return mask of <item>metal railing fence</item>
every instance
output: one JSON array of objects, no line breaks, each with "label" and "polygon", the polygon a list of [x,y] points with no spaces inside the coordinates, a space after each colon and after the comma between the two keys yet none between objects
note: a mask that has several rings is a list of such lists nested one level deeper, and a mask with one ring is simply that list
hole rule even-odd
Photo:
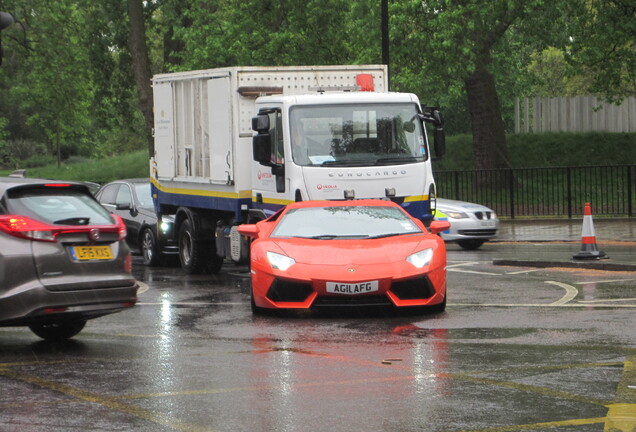
[{"label": "metal railing fence", "polygon": [[490,207],[501,216],[513,218],[529,216],[536,217],[573,217],[582,215],[585,203],[590,202],[594,215],[618,217],[632,217],[636,215],[636,165],[616,165],[610,166],[561,167],[545,168],[524,168],[489,170],[439,171],[434,172],[437,187],[438,197],[478,203]]}]

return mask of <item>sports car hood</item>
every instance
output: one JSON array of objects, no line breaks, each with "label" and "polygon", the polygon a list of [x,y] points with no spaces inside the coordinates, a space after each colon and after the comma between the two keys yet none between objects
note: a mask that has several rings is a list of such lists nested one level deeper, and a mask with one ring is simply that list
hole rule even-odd
[{"label": "sports car hood", "polygon": [[435,246],[435,241],[430,239],[429,234],[419,234],[415,235],[406,235],[377,239],[335,240],[316,240],[295,238],[285,239],[271,239],[287,256],[292,257],[297,263],[330,265],[373,265],[404,261],[407,256],[417,251]]}]

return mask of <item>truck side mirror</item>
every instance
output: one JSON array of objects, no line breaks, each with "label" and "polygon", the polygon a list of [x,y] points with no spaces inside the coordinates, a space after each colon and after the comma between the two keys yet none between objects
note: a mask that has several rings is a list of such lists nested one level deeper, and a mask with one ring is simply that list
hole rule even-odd
[{"label": "truck side mirror", "polygon": [[253,137],[253,159],[263,165],[267,166],[271,166],[271,138],[269,133],[259,133]]},{"label": "truck side mirror", "polygon": [[260,134],[269,131],[270,127],[269,115],[265,114],[258,114],[252,118],[252,129]]},{"label": "truck side mirror", "polygon": [[435,127],[434,134],[434,145],[435,153],[437,158],[442,158],[446,152],[445,137],[445,133],[443,127]]}]

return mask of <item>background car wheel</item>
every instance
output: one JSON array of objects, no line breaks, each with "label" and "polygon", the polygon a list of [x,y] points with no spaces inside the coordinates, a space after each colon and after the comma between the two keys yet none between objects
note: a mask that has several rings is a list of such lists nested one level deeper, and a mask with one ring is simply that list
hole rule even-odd
[{"label": "background car wheel", "polygon": [[459,246],[467,250],[475,250],[479,248],[484,242],[483,240],[476,240],[473,239],[469,240],[461,240],[457,242]]},{"label": "background car wheel", "polygon": [[141,237],[140,248],[142,255],[144,264],[147,266],[156,266],[160,264],[162,259],[161,253],[159,250],[158,243],[155,235],[151,228],[146,227],[143,232]]},{"label": "background car wheel", "polygon": [[179,255],[182,269],[189,274],[198,274],[203,272],[205,268],[205,252],[203,243],[195,241],[195,235],[192,223],[188,218],[182,224],[179,230]]},{"label": "background car wheel", "polygon": [[76,335],[84,328],[87,321],[83,320],[73,321],[38,324],[29,325],[29,327],[32,332],[38,336],[46,340],[63,340],[68,339]]}]

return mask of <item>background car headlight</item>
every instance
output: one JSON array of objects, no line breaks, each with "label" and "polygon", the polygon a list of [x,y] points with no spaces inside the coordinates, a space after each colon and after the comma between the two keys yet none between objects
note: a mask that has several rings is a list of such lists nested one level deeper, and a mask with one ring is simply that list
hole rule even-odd
[{"label": "background car headlight", "polygon": [[278,270],[285,271],[294,264],[295,264],[295,260],[287,256],[267,251],[267,257],[269,261],[273,268]]},{"label": "background car headlight", "polygon": [[160,229],[162,233],[167,233],[172,230],[172,228],[174,224],[174,217],[172,216],[168,217],[170,216],[162,216],[160,225]]},{"label": "background car headlight", "polygon": [[449,212],[445,214],[450,218],[455,219],[467,218],[469,217],[466,213],[458,212]]},{"label": "background car headlight", "polygon": [[429,264],[433,256],[433,249],[429,248],[410,255],[405,259],[417,268],[421,268]]}]

